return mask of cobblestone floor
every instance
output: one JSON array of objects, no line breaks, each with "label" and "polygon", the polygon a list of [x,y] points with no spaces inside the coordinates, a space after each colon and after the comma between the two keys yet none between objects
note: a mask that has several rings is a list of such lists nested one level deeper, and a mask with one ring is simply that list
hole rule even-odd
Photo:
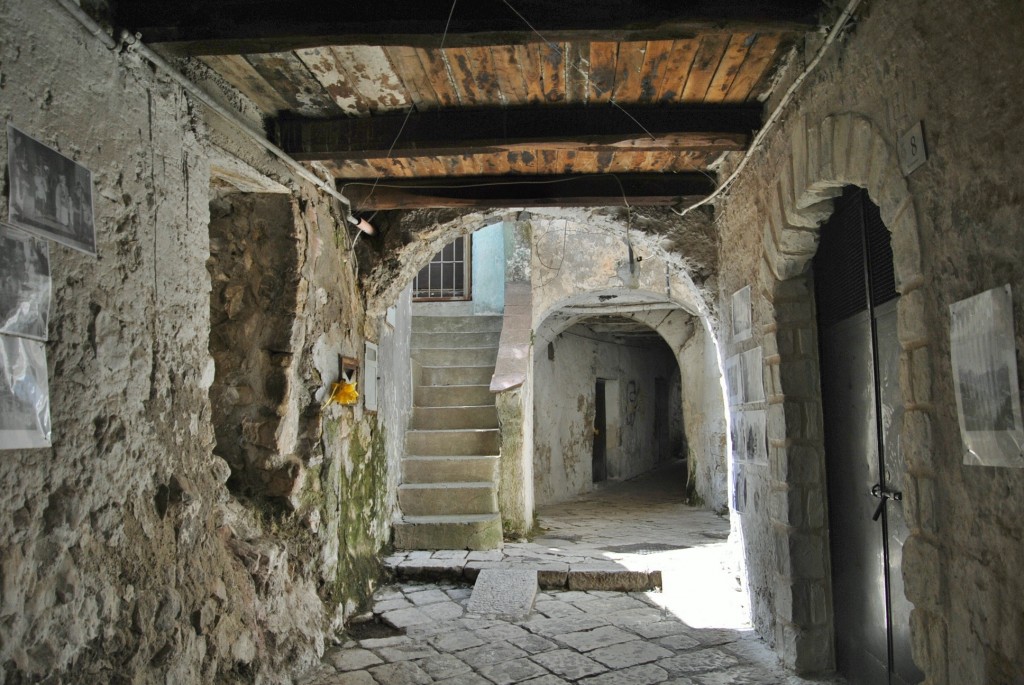
[{"label": "cobblestone floor", "polygon": [[[418,552],[397,554],[388,561],[402,580],[377,592],[372,621],[352,626],[348,637],[327,651],[319,670],[302,681],[306,685],[413,685],[433,683],[456,685],[560,685],[567,682],[589,685],[761,685],[842,684],[841,678],[802,679],[780,668],[775,655],[748,626],[744,597],[735,574],[727,519],[681,504],[681,466],[677,464],[629,482],[611,485],[572,502],[543,508],[539,514],[543,534],[529,542],[507,544],[502,553]],[[565,581],[556,573],[547,576],[551,588],[538,593],[533,613],[520,620],[471,614],[466,610],[477,569],[495,567],[560,569],[565,566]],[[602,573],[622,576],[623,570],[645,574],[661,572],[663,591],[629,592],[601,590]],[[577,577],[586,590],[571,589],[573,567],[582,571]],[[431,575],[446,580],[416,581]]]}]

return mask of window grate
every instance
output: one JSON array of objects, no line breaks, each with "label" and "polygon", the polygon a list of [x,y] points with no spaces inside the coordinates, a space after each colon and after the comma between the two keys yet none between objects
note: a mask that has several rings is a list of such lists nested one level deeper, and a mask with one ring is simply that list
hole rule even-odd
[{"label": "window grate", "polygon": [[470,300],[470,265],[469,244],[463,236],[446,246],[432,258],[430,262],[420,270],[413,282],[413,299],[421,301]]}]

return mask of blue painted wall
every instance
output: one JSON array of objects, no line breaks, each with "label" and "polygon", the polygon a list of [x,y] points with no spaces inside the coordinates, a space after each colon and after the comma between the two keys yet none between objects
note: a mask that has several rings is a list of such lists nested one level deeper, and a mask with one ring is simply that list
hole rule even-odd
[{"label": "blue painted wall", "polygon": [[472,288],[473,310],[475,314],[495,314],[503,312],[504,304],[505,269],[504,234],[504,223],[500,222],[477,230],[472,236]]}]

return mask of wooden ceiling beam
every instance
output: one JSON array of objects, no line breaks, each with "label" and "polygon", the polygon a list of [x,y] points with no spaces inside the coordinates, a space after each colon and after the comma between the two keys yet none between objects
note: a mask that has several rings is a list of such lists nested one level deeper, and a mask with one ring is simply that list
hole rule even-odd
[{"label": "wooden ceiling beam", "polygon": [[594,175],[466,177],[405,181],[385,180],[375,183],[372,179],[363,181],[347,181],[338,187],[352,202],[356,211],[439,208],[503,208],[623,206],[626,201],[632,206],[667,206],[679,203],[690,204],[706,197],[713,189],[709,178],[700,174],[592,174]]},{"label": "wooden ceiling beam", "polygon": [[[145,43],[160,44],[166,52],[182,55],[254,54],[333,45],[396,45],[429,48],[439,47],[452,5],[451,0],[383,0],[361,3],[315,0],[284,2],[277,0],[119,0],[114,13],[119,25],[141,34]],[[800,33],[816,26],[820,0],[612,0],[589,0],[584,4],[543,0],[510,0],[509,4],[497,0],[493,2],[466,2],[456,5],[444,44],[449,47],[526,44],[547,41],[628,41],[670,39],[710,32],[760,31]]]},{"label": "wooden ceiling beam", "polygon": [[492,108],[488,109],[432,111],[408,116],[403,114],[364,118],[306,119],[280,118],[276,123],[278,144],[293,157],[302,161],[355,160],[509,152],[523,154],[539,148],[547,150],[584,150],[594,152],[641,152],[674,151],[716,152],[744,150],[753,132],[761,125],[761,106],[752,106],[692,107],[688,106],[631,108],[627,112],[611,107]]}]

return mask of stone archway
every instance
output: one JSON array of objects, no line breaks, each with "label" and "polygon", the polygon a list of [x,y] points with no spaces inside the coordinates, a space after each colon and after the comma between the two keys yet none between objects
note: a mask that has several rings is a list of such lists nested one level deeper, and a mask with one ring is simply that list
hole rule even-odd
[{"label": "stone archway", "polygon": [[931,383],[930,338],[924,322],[925,279],[922,275],[918,223],[912,199],[892,146],[868,117],[855,113],[838,113],[810,126],[805,121],[793,128],[789,158],[765,200],[767,217],[763,225],[764,260],[761,280],[773,324],[764,341],[769,403],[769,439],[773,455],[771,487],[779,500],[772,509],[776,556],[775,632],[785,664],[802,672],[831,669],[834,661],[821,404],[816,345],[816,323],[811,282],[806,272],[817,249],[819,225],[832,214],[832,200],[847,185],[863,186],[880,209],[882,217],[891,234],[897,288],[901,296],[898,311],[902,372],[900,382],[905,411],[900,437],[907,461],[905,512],[912,531],[904,549],[903,571],[908,599],[916,606],[912,618],[915,659],[920,665],[930,664],[929,645],[938,643],[931,627],[941,630],[935,596],[919,579],[928,577],[918,570],[937,567],[938,548],[929,538],[935,535],[933,494],[935,487],[931,459]]},{"label": "stone archway", "polygon": [[[661,457],[670,453],[689,460],[691,493],[712,508],[723,506],[726,500],[726,478],[714,481],[707,473],[725,473],[725,450],[712,453],[705,447],[723,435],[710,436],[724,422],[720,384],[707,382],[711,373],[717,374],[717,357],[705,319],[659,292],[614,288],[577,293],[554,304],[540,318],[534,332],[533,380],[538,404],[534,408],[534,485],[538,504],[549,504],[589,492],[593,481],[589,457],[600,431],[596,431],[597,398],[593,384],[607,385],[607,478],[630,479],[661,464]],[[663,436],[655,429],[657,406],[674,413],[664,415]],[[676,440],[676,451],[659,452],[655,443]],[[658,399],[658,376],[665,394]],[[717,412],[708,410],[709,403],[715,405]]]}]

